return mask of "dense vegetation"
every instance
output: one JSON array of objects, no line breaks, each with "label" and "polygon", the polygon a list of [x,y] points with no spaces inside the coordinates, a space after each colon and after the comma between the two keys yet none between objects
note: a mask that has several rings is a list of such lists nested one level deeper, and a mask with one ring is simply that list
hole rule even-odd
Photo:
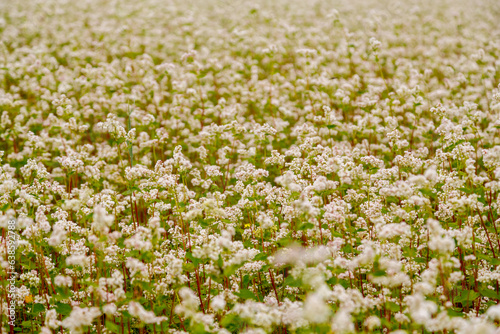
[{"label": "dense vegetation", "polygon": [[[500,2],[483,0],[286,1],[96,0],[0,1],[0,255],[0,321],[4,333],[320,333],[498,333],[500,260]],[[9,305],[15,305],[15,320],[9,321]],[[14,271],[19,274],[15,281],[8,281]]]}]

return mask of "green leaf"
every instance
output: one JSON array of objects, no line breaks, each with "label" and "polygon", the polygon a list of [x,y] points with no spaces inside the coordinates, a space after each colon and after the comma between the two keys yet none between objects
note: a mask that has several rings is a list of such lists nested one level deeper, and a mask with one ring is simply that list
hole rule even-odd
[{"label": "green leaf", "polygon": [[248,285],[250,281],[250,277],[249,275],[245,275],[243,278],[243,286],[248,286]]},{"label": "green leaf", "polygon": [[243,321],[242,320],[238,315],[231,313],[228,314],[222,318],[221,323],[220,321],[221,326],[227,329],[232,332],[238,332],[241,326]]},{"label": "green leaf", "polygon": [[474,191],[473,189],[465,188],[459,188],[459,190],[464,192],[468,194],[470,194],[474,192]]},{"label": "green leaf", "polygon": [[454,317],[463,317],[464,315],[464,314],[460,309],[454,308],[447,308],[446,310],[449,316]]},{"label": "green leaf", "polygon": [[199,225],[205,228],[209,226],[208,222],[204,219],[200,220],[198,222]]},{"label": "green leaf", "polygon": [[300,225],[298,229],[301,230],[305,230],[314,228],[314,225],[311,223],[305,223],[301,225]]},{"label": "green leaf", "polygon": [[123,196],[127,196],[133,193],[132,192],[131,190],[128,190],[122,193]]},{"label": "green leaf", "polygon": [[32,325],[32,321],[23,321],[21,324],[24,328],[31,327]]},{"label": "green leaf", "polygon": [[347,244],[343,247],[342,248],[342,252],[346,254],[352,253],[353,251],[353,249],[351,245]]},{"label": "green leaf", "polygon": [[375,270],[372,272],[372,276],[377,277],[385,276],[386,274],[387,273],[383,270],[382,270],[378,269],[380,270]]},{"label": "green leaf", "polygon": [[65,316],[69,315],[71,313],[72,309],[71,305],[66,304],[62,303],[58,303],[56,307],[56,309],[57,313],[58,313]]},{"label": "green leaf", "polygon": [[331,125],[327,125],[328,130],[329,129],[333,129],[337,127],[337,125],[333,124]]},{"label": "green leaf", "polygon": [[459,296],[454,298],[454,302],[458,303],[462,303],[468,301],[472,301],[479,297],[480,295],[479,293],[473,290],[463,290],[460,294]]},{"label": "green leaf", "polygon": [[286,238],[282,238],[277,241],[277,242],[281,247],[285,247],[293,242],[293,239],[292,239],[288,237],[284,237]]},{"label": "green leaf", "polygon": [[427,263],[427,260],[426,259],[421,257],[416,257],[418,258],[414,258],[413,260],[418,263]]},{"label": "green leaf", "polygon": [[57,296],[59,300],[65,299],[71,296],[72,295],[71,291],[65,291],[67,290],[61,287],[55,287],[56,293],[57,291]]},{"label": "green leaf", "polygon": [[417,252],[415,248],[406,248],[405,250],[404,248],[403,255],[407,258],[414,258],[417,254]]},{"label": "green leaf", "polygon": [[193,263],[184,263],[183,266],[183,270],[188,271],[186,272],[191,272],[195,271],[196,267]]},{"label": "green leaf", "polygon": [[500,260],[492,257],[478,252],[477,257],[480,259],[486,260],[489,264],[497,266],[498,265],[500,265]]},{"label": "green leaf", "polygon": [[191,252],[187,252],[186,254],[186,258],[189,259],[196,267],[200,262],[200,260],[199,259],[194,257]]},{"label": "green leaf", "polygon": [[393,312],[397,312],[401,309],[399,305],[393,302],[389,301],[386,304],[386,308]]},{"label": "green leaf", "polygon": [[444,152],[451,152],[455,147],[464,142],[466,142],[466,140],[462,139],[463,140],[458,140],[458,141],[443,149]]},{"label": "green leaf", "polygon": [[496,291],[492,290],[485,288],[487,289],[480,289],[480,291],[481,295],[487,297],[491,299],[498,300],[500,300],[500,296]]},{"label": "green leaf", "polygon": [[37,315],[40,313],[45,311],[45,307],[44,305],[40,303],[36,303],[37,304],[34,304],[33,308],[33,312],[36,316]]},{"label": "green leaf", "polygon": [[419,190],[421,193],[429,198],[434,199],[437,197],[435,193],[431,190],[427,189],[419,189]]},{"label": "green leaf", "polygon": [[302,286],[301,285],[301,281],[296,279],[291,276],[289,276],[285,278],[284,283],[285,286],[298,287]]},{"label": "green leaf", "polygon": [[332,285],[336,285],[338,282],[338,278],[334,276],[335,277],[332,277],[328,280],[326,282],[327,284]]},{"label": "green leaf", "polygon": [[206,334],[210,333],[206,331],[204,327],[201,323],[194,323],[196,324],[192,324],[190,329],[190,333],[197,334]]},{"label": "green leaf", "polygon": [[107,320],[105,323],[105,326],[110,332],[115,333],[119,333],[119,326],[112,322]]},{"label": "green leaf", "polygon": [[264,253],[260,253],[258,254],[254,257],[255,262],[256,261],[263,261],[267,260],[268,256],[268,254]]},{"label": "green leaf", "polygon": [[221,254],[219,254],[217,263],[220,269],[221,268],[222,270],[223,266],[223,260]]},{"label": "green leaf", "polygon": [[223,274],[224,276],[228,277],[234,274],[243,264],[238,264],[240,265],[232,265],[225,268],[224,267]]},{"label": "green leaf", "polygon": [[336,237],[340,237],[341,238],[345,236],[341,233],[335,230],[333,232],[332,230],[332,235]]},{"label": "green leaf", "polygon": [[234,294],[241,298],[246,300],[247,299],[252,299],[256,301],[258,301],[258,299],[256,295],[254,293],[247,289],[239,289],[241,290],[237,293]]}]

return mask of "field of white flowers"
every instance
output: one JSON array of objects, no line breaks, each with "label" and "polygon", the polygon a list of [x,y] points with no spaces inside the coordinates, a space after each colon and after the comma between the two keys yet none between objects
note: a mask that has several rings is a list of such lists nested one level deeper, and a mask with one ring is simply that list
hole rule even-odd
[{"label": "field of white flowers", "polygon": [[500,2],[493,0],[275,0],[207,0],[2,0],[0,4],[0,333],[86,334],[165,333],[298,333],[449,333],[480,334],[500,333],[500,126]]}]

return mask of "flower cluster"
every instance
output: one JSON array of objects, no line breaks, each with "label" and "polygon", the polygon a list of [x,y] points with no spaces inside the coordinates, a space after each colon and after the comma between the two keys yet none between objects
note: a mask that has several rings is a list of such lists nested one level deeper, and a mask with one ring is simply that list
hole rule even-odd
[{"label": "flower cluster", "polygon": [[[500,305],[500,2],[494,0],[424,1],[339,1],[315,0],[197,1],[17,0],[0,4],[0,333],[216,333],[399,333],[499,333]],[[9,289],[8,222],[15,219],[17,233],[15,294]],[[13,298],[15,303],[16,326],[7,325]]]}]

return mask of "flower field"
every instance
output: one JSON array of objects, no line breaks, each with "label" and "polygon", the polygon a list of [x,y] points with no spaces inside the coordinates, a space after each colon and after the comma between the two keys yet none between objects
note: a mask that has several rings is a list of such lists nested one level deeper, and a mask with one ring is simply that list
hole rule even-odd
[{"label": "flower field", "polygon": [[500,2],[493,0],[313,0],[233,0],[19,0],[0,3],[0,333],[87,334],[239,333],[254,334],[442,333],[487,334],[500,332]]}]

